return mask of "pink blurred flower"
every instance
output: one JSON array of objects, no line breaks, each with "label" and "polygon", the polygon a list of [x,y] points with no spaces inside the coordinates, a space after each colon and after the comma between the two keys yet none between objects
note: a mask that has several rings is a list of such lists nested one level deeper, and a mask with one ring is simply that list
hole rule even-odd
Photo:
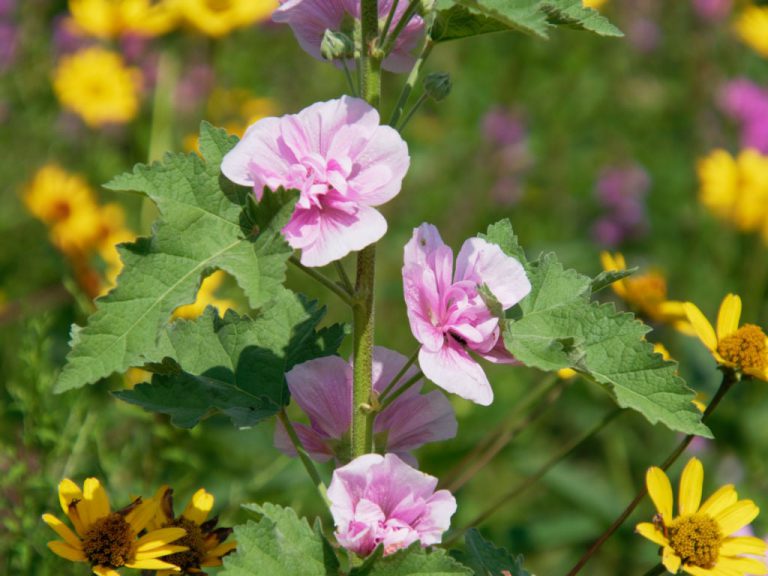
[{"label": "pink blurred flower", "polygon": [[652,181],[646,170],[638,164],[607,166],[600,171],[596,185],[595,194],[605,213],[592,225],[592,235],[596,242],[602,246],[615,247],[630,238],[637,238],[647,233],[648,224],[645,206],[645,200]]},{"label": "pink blurred flower", "polygon": [[[302,48],[316,59],[322,60],[320,51],[322,39],[326,29],[336,32],[342,32],[353,38],[353,19],[360,19],[360,0],[280,0],[281,5],[273,12],[273,21],[281,23],[287,23],[292,29]],[[418,44],[424,33],[424,20],[416,14],[408,23],[398,37],[390,54],[383,62],[383,68],[393,72],[407,72],[412,66],[415,60],[412,52]],[[379,17],[382,22],[387,18],[392,4],[392,0],[380,0],[378,4]],[[400,1],[397,6],[390,30],[394,29],[410,2]],[[351,58],[347,63],[351,67],[356,64]]]},{"label": "pink blurred flower", "polygon": [[747,79],[736,79],[725,84],[720,94],[720,106],[727,115],[740,124],[741,130],[741,145],[745,148],[753,148],[763,153],[768,153],[768,90]]},{"label": "pink blurred flower", "polygon": [[693,7],[698,16],[703,19],[713,22],[724,20],[730,13],[732,9],[732,0],[692,0]]},{"label": "pink blurred flower", "polygon": [[440,543],[443,533],[450,527],[450,520],[456,509],[456,500],[448,490],[435,491],[437,479],[410,467],[395,455],[368,454],[359,457],[343,467],[336,469],[327,492],[336,528],[336,538],[342,546],[361,556],[367,556],[382,543],[384,555],[392,554],[418,541],[424,546]]},{"label": "pink blurred flower", "polygon": [[224,158],[221,169],[223,174],[235,183],[253,187],[257,199],[261,199],[264,187],[274,190],[280,187],[299,190],[300,196],[290,221],[282,230],[292,248],[302,250],[301,263],[307,266],[322,266],[378,241],[387,231],[386,219],[374,208],[388,201],[398,194],[410,162],[407,145],[393,128],[379,125],[379,113],[363,100],[345,96],[340,99],[314,104],[295,115],[263,119],[250,126],[239,143]]},{"label": "pink blurred flower", "polygon": [[[310,426],[298,423],[294,425],[304,447],[313,459],[322,462],[335,457],[342,459],[347,457],[349,434],[353,410],[352,397],[352,365],[339,357],[329,356],[308,361],[295,367],[286,374],[289,389],[294,400],[310,418]],[[453,438],[457,430],[457,424],[451,404],[438,390],[424,395],[420,394],[422,383],[418,381],[376,416],[373,433],[377,436],[377,444],[383,451],[396,453],[404,460],[416,463],[409,452],[429,442]],[[380,395],[408,360],[400,354],[382,347],[374,347],[373,371],[373,390]],[[275,432],[275,446],[284,453],[295,457],[296,453],[283,426],[278,422]],[[400,380],[394,391],[417,373],[412,367]]]},{"label": "pink blurred flower", "polygon": [[504,253],[500,247],[479,238],[473,238],[466,240],[457,257],[455,275],[453,268],[453,251],[443,242],[436,227],[428,224],[422,224],[405,247],[403,272],[404,292],[410,326],[415,338],[422,344],[419,354],[419,364],[426,377],[442,388],[482,405],[489,405],[493,399],[493,392],[482,368],[470,354],[471,352],[492,362],[513,363],[514,359],[505,349],[500,334],[499,319],[492,314],[478,290],[484,284],[505,310],[516,304],[530,292],[531,285],[520,262]]}]

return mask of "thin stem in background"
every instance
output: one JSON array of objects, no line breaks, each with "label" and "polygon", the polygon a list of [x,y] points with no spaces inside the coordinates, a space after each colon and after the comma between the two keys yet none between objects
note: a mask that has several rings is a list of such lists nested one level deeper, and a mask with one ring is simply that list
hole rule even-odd
[{"label": "thin stem in background", "polygon": [[658,565],[652,568],[645,573],[644,576],[658,576],[665,573],[666,572],[666,568],[662,564],[658,564]]},{"label": "thin stem in background", "polygon": [[434,44],[428,37],[420,54],[413,66],[411,70],[390,118],[389,123],[391,127],[396,128],[398,123],[407,104],[411,94],[417,83],[423,66],[431,53]]},{"label": "thin stem in background", "polygon": [[[504,419],[497,428],[493,431],[469,454],[459,462],[449,474],[445,476],[444,484],[449,491],[455,492],[474,477],[481,470],[504,448],[525,429],[544,415],[551,406],[555,403],[569,383],[552,374],[538,387],[533,390],[519,402],[514,412]],[[528,410],[536,404],[536,406],[529,414]]]},{"label": "thin stem in background", "polygon": [[350,279],[341,261],[338,260],[334,262],[335,269],[344,288],[350,295],[354,294],[354,288]]},{"label": "thin stem in background", "polygon": [[383,400],[377,410],[379,413],[389,406],[423,377],[423,373],[420,371],[404,383],[404,384]]},{"label": "thin stem in background", "polygon": [[312,268],[303,265],[296,256],[290,256],[289,262],[308,275],[333,292],[347,304],[352,308],[354,305],[354,301],[351,295],[338,285],[323,274]]},{"label": "thin stem in background", "polygon": [[[647,489],[644,485],[635,497],[620,515],[592,545],[582,556],[566,576],[576,576],[592,557],[626,520],[640,503],[647,493]],[[729,370],[723,372],[723,380],[715,396],[706,409],[702,417],[702,421],[707,420],[717,407],[722,399],[738,380],[735,374]],[[687,435],[660,466],[661,470],[667,470],[685,450],[696,435]]]},{"label": "thin stem in background", "polygon": [[288,417],[284,408],[278,413],[278,417],[283,425],[304,467],[321,497],[324,502],[329,505],[326,492],[326,488],[314,464],[302,444],[300,439]]},{"label": "thin stem in background", "polygon": [[381,33],[379,37],[379,43],[383,44],[384,40],[389,32],[397,8],[400,0],[393,0],[392,5],[389,12],[383,28]]},{"label": "thin stem in background", "polygon": [[413,354],[409,358],[397,374],[393,378],[389,384],[385,388],[379,396],[379,400],[381,401],[385,400],[387,396],[402,378],[411,366],[413,365],[417,358],[421,347],[417,347]]},{"label": "thin stem in background", "polygon": [[397,39],[415,14],[421,3],[421,0],[411,0],[407,8],[391,33],[384,39],[381,47],[383,54],[383,58],[386,58],[392,50]]},{"label": "thin stem in background", "polygon": [[402,132],[415,114],[419,109],[423,103],[427,100],[428,97],[426,93],[423,93],[416,102],[403,120],[399,127],[397,127],[398,132]]},{"label": "thin stem in background", "polygon": [[347,62],[346,58],[341,58],[342,67],[352,95],[358,98],[359,94],[359,86],[360,85],[356,86]]}]

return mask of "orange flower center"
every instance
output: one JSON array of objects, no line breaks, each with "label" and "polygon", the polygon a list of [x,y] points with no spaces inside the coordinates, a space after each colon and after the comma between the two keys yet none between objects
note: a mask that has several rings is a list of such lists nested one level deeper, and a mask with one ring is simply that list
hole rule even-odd
[{"label": "orange flower center", "polygon": [[228,11],[232,9],[232,0],[206,0],[205,3],[207,7],[210,11],[217,12],[224,12]]},{"label": "orange flower center", "polygon": [[746,324],[735,332],[724,338],[719,342],[717,351],[725,360],[742,369],[763,371],[768,367],[768,339],[761,328],[753,324]]},{"label": "orange flower center", "polygon": [[173,544],[190,548],[187,551],[174,553],[163,558],[163,561],[168,562],[180,567],[183,573],[190,569],[195,569],[200,568],[206,553],[205,538],[200,526],[194,522],[184,517],[179,517],[166,524],[165,527],[180,527],[186,530],[186,535]]},{"label": "orange flower center", "polygon": [[665,278],[659,274],[651,272],[632,278],[626,280],[629,290],[631,301],[645,312],[656,307],[667,299],[667,284]]},{"label": "orange flower center", "polygon": [[668,536],[670,545],[677,555],[681,558],[683,565],[693,565],[705,569],[711,569],[716,565],[723,539],[718,524],[712,517],[702,514],[692,514],[679,517],[668,526]]},{"label": "orange flower center", "polygon": [[93,567],[97,565],[112,568],[117,568],[124,565],[132,560],[134,553],[135,533],[122,514],[114,512],[95,521],[82,538],[83,552]]}]

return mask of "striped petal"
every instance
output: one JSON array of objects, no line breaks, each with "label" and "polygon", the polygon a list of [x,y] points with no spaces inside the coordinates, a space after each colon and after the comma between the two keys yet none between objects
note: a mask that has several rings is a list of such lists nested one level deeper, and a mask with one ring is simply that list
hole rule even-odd
[{"label": "striped petal", "polygon": [[222,543],[211,549],[206,552],[206,558],[215,557],[222,557],[228,554],[236,549],[238,544],[235,541]]},{"label": "striped petal", "polygon": [[720,305],[717,321],[717,338],[719,342],[729,335],[737,331],[742,309],[742,303],[740,297],[734,294],[727,294]]},{"label": "striped petal", "polygon": [[728,536],[750,523],[756,518],[759,513],[759,508],[750,500],[741,500],[725,509],[714,517],[718,524],[723,535]]},{"label": "striped petal", "polygon": [[47,543],[48,548],[57,555],[68,560],[75,562],[86,562],[87,560],[82,550],[75,548],[63,541],[55,540]]},{"label": "striped petal", "polygon": [[724,510],[737,502],[738,496],[732,484],[728,484],[723,486],[710,496],[699,509],[700,513],[715,517]]},{"label": "striped petal", "polygon": [[714,328],[701,311],[696,305],[690,302],[686,302],[684,306],[687,317],[698,337],[711,352],[716,353],[717,347],[717,339]]},{"label": "striped petal", "polygon": [[143,560],[138,560],[129,564],[124,565],[129,568],[149,570],[170,570],[174,572],[180,572],[180,568],[170,563],[155,559],[147,559]]},{"label": "striped petal", "polygon": [[82,550],[82,545],[81,541],[75,533],[59,519],[51,514],[43,514],[42,518],[45,523],[50,527],[69,545],[78,550]]},{"label": "striped petal", "polygon": [[761,576],[768,574],[768,569],[764,561],[754,558],[740,557],[734,558],[724,557],[720,556],[715,569],[724,572],[729,571],[740,576],[747,574],[754,576]]},{"label": "striped petal", "polygon": [[672,488],[669,480],[666,474],[659,467],[652,467],[648,469],[646,476],[646,485],[650,496],[659,514],[661,514],[664,521],[669,522],[673,517],[672,511],[673,501]]},{"label": "striped petal", "polygon": [[645,522],[637,524],[635,528],[635,531],[642,536],[660,546],[668,546],[669,542],[662,532],[652,523]]},{"label": "striped petal", "polygon": [[721,556],[736,556],[746,554],[764,556],[766,552],[766,542],[760,538],[748,536],[739,536],[741,537],[726,538],[721,546],[720,551]]},{"label": "striped petal", "polygon": [[703,467],[700,461],[696,458],[691,458],[683,470],[679,485],[679,497],[678,506],[680,515],[691,514],[696,513],[701,503],[703,479]]},{"label": "striped petal", "polygon": [[193,496],[182,515],[184,517],[199,525],[205,522],[214,505],[214,496],[203,489],[199,489]]},{"label": "striped petal", "polygon": [[150,499],[142,502],[127,514],[126,519],[132,527],[136,533],[138,533],[145,528],[157,511],[159,505],[152,499]]},{"label": "striped petal", "polygon": [[134,561],[139,561],[158,558],[182,552],[187,552],[190,548],[186,546],[166,545],[166,546],[146,551],[140,551],[135,554]]},{"label": "striped petal", "polygon": [[147,551],[164,546],[181,538],[186,535],[186,530],[179,527],[170,527],[153,531],[146,534],[139,539],[136,544],[138,551]]}]

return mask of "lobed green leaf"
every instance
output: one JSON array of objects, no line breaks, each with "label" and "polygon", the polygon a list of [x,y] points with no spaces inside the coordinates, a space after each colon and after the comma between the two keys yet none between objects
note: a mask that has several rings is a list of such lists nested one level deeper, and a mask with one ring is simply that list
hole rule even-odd
[{"label": "lobed green leaf", "polygon": [[451,554],[459,561],[472,569],[474,576],[499,576],[504,573],[514,576],[531,576],[529,572],[523,569],[523,559],[522,555],[514,557],[505,549],[496,547],[493,543],[483,538],[477,529],[471,528],[465,536],[465,551],[455,551]]}]

